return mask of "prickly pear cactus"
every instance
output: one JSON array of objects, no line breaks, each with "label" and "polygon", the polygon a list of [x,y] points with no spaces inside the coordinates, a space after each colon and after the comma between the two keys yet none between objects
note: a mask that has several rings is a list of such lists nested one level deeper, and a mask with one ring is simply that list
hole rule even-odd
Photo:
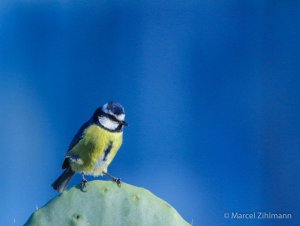
[{"label": "prickly pear cactus", "polygon": [[42,208],[33,213],[25,225],[26,226],[66,226],[70,225],[75,226],[163,226],[184,226],[189,225],[178,213],[174,208],[164,201],[160,199],[147,190],[124,183],[119,187],[114,182],[100,181],[92,181],[87,184],[87,192],[80,191],[80,186],[74,187],[69,190],[64,192],[60,195],[52,200]]}]

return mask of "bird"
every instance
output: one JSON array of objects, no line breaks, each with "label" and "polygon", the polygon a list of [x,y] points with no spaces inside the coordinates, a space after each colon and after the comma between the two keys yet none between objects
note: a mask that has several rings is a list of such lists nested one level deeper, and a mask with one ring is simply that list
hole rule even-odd
[{"label": "bird", "polygon": [[90,119],[83,124],[72,140],[65,156],[62,166],[63,172],[52,184],[53,189],[60,193],[64,192],[75,173],[80,173],[82,176],[82,189],[86,191],[86,186],[87,180],[85,179],[85,175],[90,175],[95,177],[105,175],[109,177],[120,186],[121,180],[111,175],[107,172],[107,168],[114,158],[122,144],[123,140],[123,127],[129,125],[125,120],[125,111],[123,107],[119,102],[111,101],[106,103],[101,107],[97,108]]}]

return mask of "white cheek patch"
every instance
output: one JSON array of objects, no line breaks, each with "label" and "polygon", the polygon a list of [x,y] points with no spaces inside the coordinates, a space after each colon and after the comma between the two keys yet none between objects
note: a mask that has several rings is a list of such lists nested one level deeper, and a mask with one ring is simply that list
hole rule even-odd
[{"label": "white cheek patch", "polygon": [[106,117],[98,117],[99,123],[105,128],[106,128],[110,130],[114,130],[119,126],[118,122],[116,122]]},{"label": "white cheek patch", "polygon": [[121,114],[117,116],[115,114],[115,116],[119,121],[123,121],[125,118],[125,114]]}]

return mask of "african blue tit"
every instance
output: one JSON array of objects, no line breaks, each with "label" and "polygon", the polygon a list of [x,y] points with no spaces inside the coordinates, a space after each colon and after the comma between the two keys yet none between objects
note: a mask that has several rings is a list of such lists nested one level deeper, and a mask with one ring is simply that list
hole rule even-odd
[{"label": "african blue tit", "polygon": [[82,174],[82,183],[84,188],[87,182],[84,176],[85,175],[99,176],[104,174],[112,178],[116,182],[120,185],[120,179],[114,177],[107,173],[107,168],[114,158],[122,143],[123,137],[123,127],[129,125],[124,121],[125,117],[124,108],[119,103],[111,101],[98,108],[90,119],[84,123],[72,140],[62,165],[64,171],[51,186],[58,192],[63,192],[76,172]]}]

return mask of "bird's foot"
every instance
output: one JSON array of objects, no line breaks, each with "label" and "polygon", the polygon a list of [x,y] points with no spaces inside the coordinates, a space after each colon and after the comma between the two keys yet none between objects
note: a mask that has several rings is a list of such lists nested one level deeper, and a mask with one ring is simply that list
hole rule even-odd
[{"label": "bird's foot", "polygon": [[115,182],[119,187],[121,184],[121,179],[113,176],[106,172],[104,172],[104,176],[105,175],[111,178],[113,182]]},{"label": "bird's foot", "polygon": [[87,181],[84,176],[83,174],[82,176],[82,180],[81,185],[82,191],[86,192],[87,191],[87,187],[86,184],[87,186]]},{"label": "bird's foot", "polygon": [[115,177],[111,180],[114,182],[119,186],[121,185],[121,179],[119,178],[115,178]]}]

